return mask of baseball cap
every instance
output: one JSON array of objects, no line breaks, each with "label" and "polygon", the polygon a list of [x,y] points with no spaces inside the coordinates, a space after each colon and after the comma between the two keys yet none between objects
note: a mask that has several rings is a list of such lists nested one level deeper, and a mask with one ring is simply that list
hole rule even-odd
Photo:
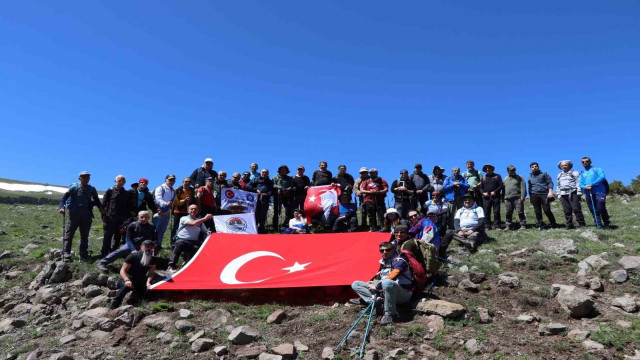
[{"label": "baseball cap", "polygon": [[210,162],[213,163],[213,159],[211,158],[206,158],[204,161],[204,163]]},{"label": "baseball cap", "polygon": [[81,171],[79,174],[79,176],[90,176],[90,173],[87,171]]},{"label": "baseball cap", "polygon": [[144,178],[140,178],[138,181],[138,183],[144,182],[147,183],[149,182],[148,179]]},{"label": "baseball cap", "polygon": [[174,179],[176,178],[175,175],[171,174],[167,174],[169,175],[166,175],[165,180],[168,179]]}]

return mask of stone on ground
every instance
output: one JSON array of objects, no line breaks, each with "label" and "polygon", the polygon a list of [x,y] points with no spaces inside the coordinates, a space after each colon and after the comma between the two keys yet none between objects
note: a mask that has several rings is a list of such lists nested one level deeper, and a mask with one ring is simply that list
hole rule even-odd
[{"label": "stone on ground", "polygon": [[562,324],[558,323],[549,323],[547,324],[543,324],[539,325],[538,331],[539,335],[545,336],[556,335],[566,331],[566,326]]},{"label": "stone on ground", "polygon": [[237,345],[243,345],[251,343],[256,341],[260,338],[260,333],[256,330],[248,326],[240,326],[233,329],[228,337],[228,340]]},{"label": "stone on ground", "polygon": [[267,323],[272,324],[270,323],[276,324],[280,324],[287,316],[287,314],[282,310],[277,310],[272,313],[271,313],[267,319]]},{"label": "stone on ground", "polygon": [[561,307],[573,317],[578,319],[592,315],[595,311],[595,305],[593,300],[587,295],[585,291],[574,288],[573,289],[561,288],[556,297],[557,301],[560,303]]},{"label": "stone on ground", "polygon": [[196,340],[191,344],[191,350],[196,353],[204,352],[210,349],[214,346],[214,342],[212,339],[204,338],[200,338]]},{"label": "stone on ground", "polygon": [[447,318],[456,318],[463,315],[466,311],[462,305],[449,302],[442,300],[429,300],[427,301],[422,301],[416,306],[416,310],[422,312],[435,314]]},{"label": "stone on ground", "polygon": [[629,272],[640,273],[640,256],[623,256],[618,262],[618,264],[622,266],[625,271]]},{"label": "stone on ground", "polygon": [[550,239],[542,241],[541,244],[545,252],[558,255],[573,254],[578,253],[578,249],[576,246],[574,241],[570,239],[566,239]]}]

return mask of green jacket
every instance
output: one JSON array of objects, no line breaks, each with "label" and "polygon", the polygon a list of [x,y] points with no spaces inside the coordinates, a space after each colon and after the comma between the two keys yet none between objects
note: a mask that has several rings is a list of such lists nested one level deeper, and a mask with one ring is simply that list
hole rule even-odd
[{"label": "green jacket", "polygon": [[506,176],[503,181],[504,185],[504,198],[513,198],[518,197],[525,198],[527,194],[526,183],[523,178],[519,175],[515,174],[514,176],[510,175]]},{"label": "green jacket", "polygon": [[473,186],[479,183],[482,179],[482,172],[479,171],[475,169],[472,171],[466,171],[462,173],[462,176],[466,179],[468,184],[469,184],[470,189],[473,189]]},{"label": "green jacket", "polygon": [[282,190],[288,192],[292,190],[293,190],[294,185],[292,177],[287,175],[283,176],[279,174],[273,177],[273,185],[275,190]]}]

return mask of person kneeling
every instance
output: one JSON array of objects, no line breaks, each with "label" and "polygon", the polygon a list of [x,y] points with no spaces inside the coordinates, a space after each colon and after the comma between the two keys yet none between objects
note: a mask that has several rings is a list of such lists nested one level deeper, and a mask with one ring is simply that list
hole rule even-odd
[{"label": "person kneeling", "polygon": [[120,270],[120,274],[124,282],[120,281],[118,289],[110,307],[112,309],[118,308],[127,294],[132,291],[131,302],[134,303],[140,301],[145,295],[147,288],[151,286],[151,282],[155,273],[156,259],[153,255],[153,251],[156,245],[155,241],[151,240],[146,240],[142,242],[140,250],[132,253],[127,256]]},{"label": "person kneeling", "polygon": [[368,282],[356,281],[352,284],[352,289],[357,293],[364,303],[368,303],[379,299],[378,294],[381,294],[384,300],[384,315],[381,320],[380,325],[387,325],[398,320],[397,304],[402,304],[407,302],[411,299],[413,292],[413,276],[408,263],[396,250],[396,247],[390,242],[382,242],[379,246],[379,250],[382,256],[379,271],[375,278],[376,280]]},{"label": "person kneeling", "polygon": [[357,230],[358,225],[357,218],[356,214],[357,208],[355,204],[351,203],[351,196],[346,193],[342,193],[339,198],[340,202],[338,209],[339,215],[334,221],[332,229],[334,233],[343,232],[352,232]]},{"label": "person kneeling", "polygon": [[486,241],[485,222],[485,215],[482,207],[475,205],[473,196],[469,193],[463,196],[463,207],[456,212],[454,219],[454,224],[455,230],[447,230],[445,235],[442,239],[439,251],[439,257],[446,258],[446,250],[452,239],[458,241],[469,248],[473,251],[477,250],[477,247]]},{"label": "person kneeling", "polygon": [[180,223],[176,235],[176,239],[175,246],[169,261],[168,273],[176,271],[177,264],[181,255],[184,257],[185,264],[195,255],[201,244],[201,235],[205,235],[209,233],[203,224],[214,217],[209,213],[202,218],[198,218],[199,207],[194,204],[188,207],[188,215],[180,219]]}]

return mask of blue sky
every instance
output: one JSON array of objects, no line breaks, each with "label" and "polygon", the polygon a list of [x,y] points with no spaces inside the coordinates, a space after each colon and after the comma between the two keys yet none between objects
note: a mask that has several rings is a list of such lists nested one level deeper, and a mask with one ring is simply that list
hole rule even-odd
[{"label": "blue sky", "polygon": [[253,160],[274,172],[278,165],[305,165],[309,176],[320,160],[327,160],[332,171],[343,162],[354,176],[360,166],[375,167],[391,182],[401,170],[421,161],[428,173],[436,163],[448,171],[472,158],[479,165],[492,162],[503,175],[509,163],[526,175],[530,161],[538,161],[543,169],[555,174],[557,160],[572,159],[578,169],[580,156],[591,156],[611,180],[620,179],[626,184],[640,172],[636,159],[639,152],[640,47],[636,46],[640,37],[640,3],[633,1],[602,2],[598,1],[475,1],[380,2],[344,2],[258,1],[227,2],[21,1],[0,3],[0,118],[2,131],[0,177],[65,185],[75,180],[79,170],[90,170],[94,186],[105,190],[121,172],[131,181],[146,176],[155,187],[168,172],[185,177],[207,157],[214,157],[215,170],[245,171]]}]

